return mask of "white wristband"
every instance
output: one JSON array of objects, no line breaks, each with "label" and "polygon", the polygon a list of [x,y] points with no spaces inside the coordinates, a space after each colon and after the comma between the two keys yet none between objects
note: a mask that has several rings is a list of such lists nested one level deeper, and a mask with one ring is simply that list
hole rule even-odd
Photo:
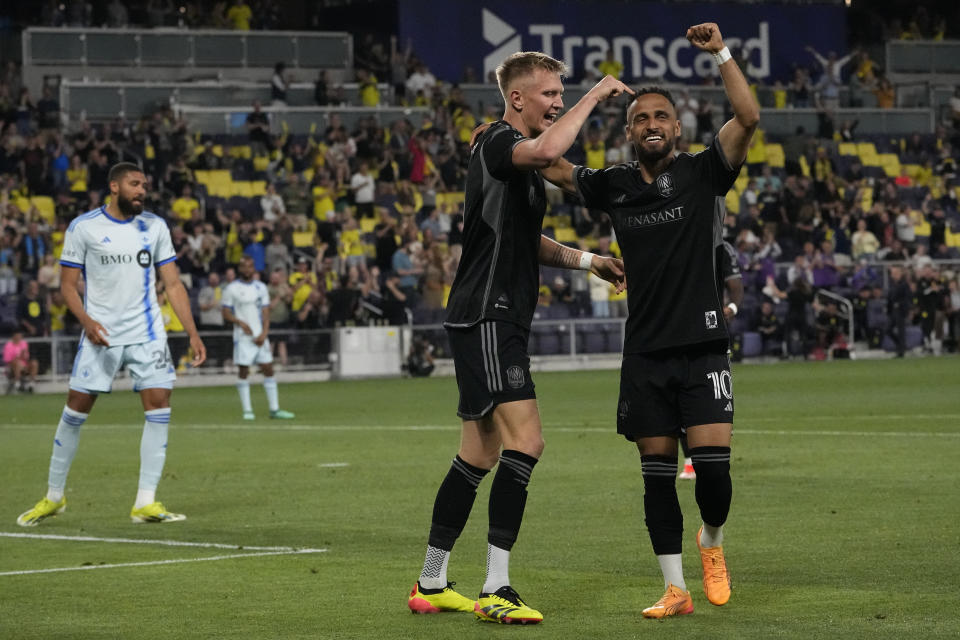
[{"label": "white wristband", "polygon": [[718,66],[732,59],[732,57],[728,47],[726,46],[718,52],[712,55],[714,58]]},{"label": "white wristband", "polygon": [[738,308],[736,304],[732,302],[731,302],[726,305],[726,306],[732,310],[734,316],[736,316],[738,312]]},{"label": "white wristband", "polygon": [[586,251],[582,251],[580,256],[579,267],[580,270],[585,270],[590,271],[592,264],[592,260],[595,254]]}]

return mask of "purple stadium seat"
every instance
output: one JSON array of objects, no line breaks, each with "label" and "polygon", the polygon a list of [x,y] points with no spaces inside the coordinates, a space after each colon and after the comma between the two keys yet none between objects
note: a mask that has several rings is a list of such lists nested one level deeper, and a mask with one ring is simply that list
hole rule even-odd
[{"label": "purple stadium seat", "polygon": [[743,334],[742,345],[742,355],[745,357],[755,357],[762,354],[762,338],[760,333],[748,331]]}]

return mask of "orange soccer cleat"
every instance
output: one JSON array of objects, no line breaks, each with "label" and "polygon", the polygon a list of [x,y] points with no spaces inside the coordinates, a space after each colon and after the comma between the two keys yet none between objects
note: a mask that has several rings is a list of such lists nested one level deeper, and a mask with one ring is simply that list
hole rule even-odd
[{"label": "orange soccer cleat", "polygon": [[643,610],[642,615],[646,618],[661,618],[678,615],[692,614],[694,610],[692,598],[689,592],[670,584],[662,597],[654,605]]},{"label": "orange soccer cleat", "polygon": [[700,542],[702,527],[698,531],[696,539],[701,558],[703,569],[703,580],[704,590],[708,600],[713,604],[718,606],[726,604],[729,600],[731,592],[731,581],[726,565],[722,546],[710,547],[702,547]]}]

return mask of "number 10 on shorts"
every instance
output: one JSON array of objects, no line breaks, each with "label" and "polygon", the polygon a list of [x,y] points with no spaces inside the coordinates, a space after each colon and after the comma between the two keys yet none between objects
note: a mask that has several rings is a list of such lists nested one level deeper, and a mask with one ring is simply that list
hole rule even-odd
[{"label": "number 10 on shorts", "polygon": [[732,399],[732,381],[730,372],[725,370],[717,372],[710,372],[705,376],[712,382],[715,398],[718,400],[725,399],[729,400]]}]

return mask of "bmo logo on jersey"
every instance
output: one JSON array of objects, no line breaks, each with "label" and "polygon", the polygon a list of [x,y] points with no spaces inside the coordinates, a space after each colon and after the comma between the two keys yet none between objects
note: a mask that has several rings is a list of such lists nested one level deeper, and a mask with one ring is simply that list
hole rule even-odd
[{"label": "bmo logo on jersey", "polygon": [[131,264],[133,261],[133,257],[127,254],[107,254],[99,256],[100,258],[101,265],[114,265]]}]

